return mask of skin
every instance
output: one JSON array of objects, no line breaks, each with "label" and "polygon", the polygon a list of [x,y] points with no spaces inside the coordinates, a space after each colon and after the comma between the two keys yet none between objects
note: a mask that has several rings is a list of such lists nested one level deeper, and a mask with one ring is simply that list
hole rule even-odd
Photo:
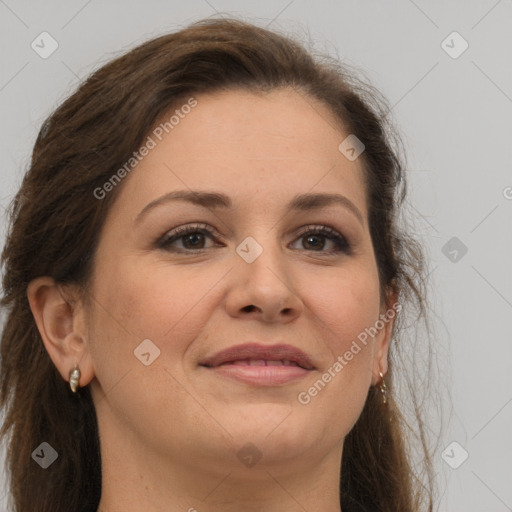
[{"label": "skin", "polygon": [[[321,510],[339,512],[339,473],[344,439],[360,415],[370,386],[380,383],[379,371],[386,375],[392,320],[306,405],[299,403],[297,394],[310,388],[341,354],[396,301],[396,296],[380,297],[376,262],[369,231],[361,157],[350,162],[337,148],[346,135],[325,105],[289,89],[264,94],[236,91],[195,95],[198,104],[137,166],[122,182],[122,189],[103,226],[87,301],[68,299],[73,290],[62,290],[47,276],[32,281],[28,289],[29,302],[48,352],[65,381],[76,362],[81,370],[80,386],[90,385],[99,421],[102,455],[103,485],[100,509],[105,512],[168,511],[228,512]],[[223,377],[198,365],[201,359],[227,347],[250,341],[291,344],[307,353],[317,368],[299,381],[271,387],[258,387]],[[223,192],[233,200],[233,210],[210,209],[182,201],[165,202],[135,220],[144,207],[167,192],[186,189]],[[312,211],[289,213],[285,206],[297,193],[339,193],[350,199],[362,215],[362,222],[347,208],[336,204]],[[298,231],[309,224],[333,228],[347,238],[353,252],[327,252],[337,245],[326,235],[313,240]],[[177,226],[204,224],[215,230],[214,236],[182,237],[163,249],[156,242]],[[147,367],[136,358],[133,351],[147,338],[160,349],[160,355]],[[251,264],[241,258],[235,248],[250,235],[264,250]],[[262,458],[251,467],[242,463],[236,453],[250,441]]]}]

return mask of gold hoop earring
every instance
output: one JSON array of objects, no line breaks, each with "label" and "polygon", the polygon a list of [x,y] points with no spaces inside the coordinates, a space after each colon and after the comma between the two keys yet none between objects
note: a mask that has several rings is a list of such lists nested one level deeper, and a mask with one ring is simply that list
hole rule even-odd
[{"label": "gold hoop earring", "polygon": [[76,393],[78,387],[81,374],[77,364],[75,364],[75,367],[71,370],[69,379],[70,387],[73,393]]},{"label": "gold hoop earring", "polygon": [[379,390],[380,389],[383,401],[383,404],[387,405],[387,388],[386,384],[384,380],[384,375],[379,370],[379,374],[381,378],[381,382],[379,386]]}]

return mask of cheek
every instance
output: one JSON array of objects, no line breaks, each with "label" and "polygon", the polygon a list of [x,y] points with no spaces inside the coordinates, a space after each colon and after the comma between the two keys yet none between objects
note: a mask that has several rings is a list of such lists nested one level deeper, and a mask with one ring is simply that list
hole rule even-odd
[{"label": "cheek", "polygon": [[[103,273],[104,279],[98,279],[96,291],[98,299],[94,309],[92,354],[99,386],[95,386],[95,399],[98,415],[104,422],[106,435],[110,434],[112,424],[118,423],[159,452],[169,451],[177,456],[182,452],[195,450],[203,431],[218,432],[219,428],[213,417],[205,412],[199,401],[191,398],[193,386],[183,368],[183,356],[187,348],[196,337],[205,319],[205,305],[201,300],[220,277],[210,274],[191,279],[191,272],[185,273],[169,268],[146,272],[140,267],[125,265]],[[133,352],[146,339],[152,340],[160,351],[158,357],[146,367]]]},{"label": "cheek", "polygon": [[165,279],[158,270],[149,271],[146,266],[132,262],[130,258],[124,258],[120,263],[114,266],[107,263],[99,266],[103,269],[102,275],[96,276],[96,294],[100,308],[111,317],[110,329],[123,329],[129,332],[136,338],[160,338],[164,332],[170,328],[175,320],[186,306],[187,299],[184,295],[184,283],[180,281],[179,272],[170,279]]},{"label": "cheek", "polygon": [[95,281],[93,311],[90,334],[93,357],[99,364],[104,360],[115,361],[117,365],[139,364],[133,352],[144,340],[149,339],[157,346],[167,367],[174,364],[198,334],[204,321],[205,296],[220,278],[210,273],[190,272],[179,272],[176,267],[157,268],[151,267],[151,271],[127,258],[127,262],[116,265],[104,265],[102,275],[98,274]]},{"label": "cheek", "polygon": [[375,324],[379,314],[380,296],[378,277],[376,270],[371,266],[354,265],[341,271],[333,272],[320,279],[316,278],[304,285],[311,291],[304,295],[307,308],[311,310],[323,339],[329,343],[329,347],[334,357],[344,353],[364,330]]},{"label": "cheek", "polygon": [[319,417],[329,418],[328,424],[337,426],[340,432],[348,432],[362,411],[371,381],[373,350],[373,339],[364,331],[375,324],[379,317],[380,294],[377,270],[372,264],[348,267],[327,279],[316,280],[317,286],[309,288],[314,291],[308,295],[309,299],[308,306],[315,315],[317,344],[323,342],[323,349],[327,348],[331,355],[319,373],[317,378],[301,395],[300,402],[305,405],[305,409],[314,408]]},{"label": "cheek", "polygon": [[[128,421],[130,428],[139,423],[141,417],[150,416],[154,420],[159,418],[162,410],[174,410],[177,406],[191,417],[199,414],[184,387],[185,379],[181,365],[183,353],[196,335],[195,328],[200,325],[200,300],[208,288],[204,277],[202,287],[190,286],[189,281],[175,272],[171,279],[164,278],[165,271],[148,273],[139,265],[120,264],[115,267],[104,265],[102,275],[98,274],[95,282],[93,308],[89,325],[90,347],[96,375],[101,391],[98,390],[97,399],[101,407],[115,410],[118,417]],[[137,356],[139,346],[148,347],[150,364],[146,365]],[[148,338],[154,345],[149,344],[141,345]],[[103,393],[107,397],[103,403]],[[145,428],[141,427],[140,436]]]}]

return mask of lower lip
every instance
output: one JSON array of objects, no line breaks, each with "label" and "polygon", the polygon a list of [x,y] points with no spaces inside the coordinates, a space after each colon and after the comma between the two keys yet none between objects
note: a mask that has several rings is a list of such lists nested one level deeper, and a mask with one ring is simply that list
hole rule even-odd
[{"label": "lower lip", "polygon": [[258,386],[272,386],[285,384],[303,379],[311,371],[301,367],[295,366],[252,366],[226,364],[215,367],[204,367],[218,375],[238,380],[250,384]]}]

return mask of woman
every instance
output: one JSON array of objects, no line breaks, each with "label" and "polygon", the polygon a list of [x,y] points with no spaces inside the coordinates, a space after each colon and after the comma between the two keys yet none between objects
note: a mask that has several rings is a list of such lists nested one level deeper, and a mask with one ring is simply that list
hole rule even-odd
[{"label": "woman", "polygon": [[6,415],[1,434],[9,440],[8,463],[14,509],[18,512],[76,510],[129,511],[408,511],[433,510],[431,461],[418,408],[423,465],[413,470],[406,435],[406,423],[394,399],[391,375],[404,312],[414,306],[425,313],[422,249],[398,227],[398,208],[406,193],[403,168],[377,92],[359,82],[338,64],[310,56],[296,41],[238,20],[205,20],[176,33],[152,39],[99,69],[44,123],[35,145],[31,166],[12,205],[12,220],[4,252],[3,305],[9,310],[2,337],[1,405]]}]

